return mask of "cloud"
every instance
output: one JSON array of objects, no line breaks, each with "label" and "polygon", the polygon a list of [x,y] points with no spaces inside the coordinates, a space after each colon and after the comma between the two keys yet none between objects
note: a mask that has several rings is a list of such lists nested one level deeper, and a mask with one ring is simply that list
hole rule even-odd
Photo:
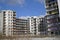
[{"label": "cloud", "polygon": [[37,0],[42,3],[45,1],[43,0]]},{"label": "cloud", "polygon": [[0,0],[0,2],[5,3],[9,5],[17,5],[17,4],[21,5],[21,6],[25,4],[25,0]]},{"label": "cloud", "polygon": [[33,0],[41,3],[44,3],[44,0]]},{"label": "cloud", "polygon": [[25,2],[25,0],[12,0],[8,1],[8,4],[14,5],[17,4],[23,5]]}]

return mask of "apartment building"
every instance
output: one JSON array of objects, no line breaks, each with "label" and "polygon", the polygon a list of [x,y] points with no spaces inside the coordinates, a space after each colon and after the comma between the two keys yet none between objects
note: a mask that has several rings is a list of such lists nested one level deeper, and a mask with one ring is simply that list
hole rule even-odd
[{"label": "apartment building", "polygon": [[30,34],[35,35],[37,34],[38,30],[38,25],[37,21],[38,23],[37,18],[36,16],[33,16],[28,18],[30,25],[29,23],[30,29]]},{"label": "apartment building", "polygon": [[45,16],[43,17],[39,17],[39,21],[38,28],[38,35],[43,35],[41,36],[47,35],[47,31],[46,24]]},{"label": "apartment building", "polygon": [[47,12],[46,16],[47,24],[47,29],[48,35],[60,35],[60,0],[45,0],[46,7],[45,5],[46,9],[46,13]]},{"label": "apartment building", "polygon": [[28,35],[30,31],[29,30],[29,21],[27,19],[17,18],[16,19],[16,32],[15,30],[17,36],[18,35]]},{"label": "apartment building", "polygon": [[46,30],[45,23],[44,17],[38,16],[30,16],[32,17],[27,17],[27,18],[29,21],[30,33],[32,35],[36,35],[47,34],[44,32],[46,32],[45,28]]},{"label": "apartment building", "polygon": [[1,11],[0,12],[0,34],[3,35],[9,36],[18,35],[25,35],[29,34],[36,35],[40,35],[43,34],[41,35],[46,34],[46,29],[45,22],[45,18],[40,16],[30,16],[24,17],[16,18],[16,12],[11,10],[3,10]]},{"label": "apartment building", "polygon": [[11,10],[1,10],[0,13],[0,34],[3,35],[9,36],[7,35],[11,36],[15,33],[13,31],[15,28],[15,24],[16,26],[15,22],[16,18],[15,20],[16,14],[16,12]]}]

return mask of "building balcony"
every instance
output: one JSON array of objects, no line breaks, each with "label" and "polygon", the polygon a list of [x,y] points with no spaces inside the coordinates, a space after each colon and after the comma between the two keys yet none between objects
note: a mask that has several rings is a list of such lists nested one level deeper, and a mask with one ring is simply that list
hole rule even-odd
[{"label": "building balcony", "polygon": [[13,16],[16,16],[16,14],[13,14]]},{"label": "building balcony", "polygon": [[59,8],[53,8],[55,7],[51,8],[50,8],[46,10],[47,12],[50,11],[57,10]]},{"label": "building balcony", "polygon": [[49,15],[45,18],[48,20],[49,19],[53,19],[56,18],[54,19],[58,18],[58,15],[55,15],[51,14],[53,15]]},{"label": "building balcony", "polygon": [[49,4],[56,3],[58,1],[56,0],[46,0],[46,5]]},{"label": "building balcony", "polygon": [[47,21],[48,24],[57,23],[59,21],[55,20],[51,20],[53,21]]},{"label": "building balcony", "polygon": [[50,23],[52,24],[48,24],[48,27],[56,26],[53,24],[55,23]]},{"label": "building balcony", "polygon": [[54,27],[59,27],[60,23],[56,22],[57,23],[52,23],[48,24],[48,26],[49,28]]},{"label": "building balcony", "polygon": [[16,16],[16,12],[13,12],[13,16]]},{"label": "building balcony", "polygon": [[47,17],[47,19],[51,19],[55,17],[51,16],[49,17]]},{"label": "building balcony", "polygon": [[51,27],[53,28],[48,28],[48,31],[55,31],[59,29],[56,27]]},{"label": "building balcony", "polygon": [[51,24],[50,25],[49,23],[48,28],[56,26],[57,25]]},{"label": "building balcony", "polygon": [[46,9],[51,8],[57,7],[59,5],[56,3],[53,4],[52,3],[50,7],[49,5],[51,4],[47,4],[45,7]]},{"label": "building balcony", "polygon": [[48,29],[48,31],[51,31],[51,29]]},{"label": "building balcony", "polygon": [[53,12],[55,11],[51,12],[52,13],[49,12],[45,15],[50,15],[59,14],[58,11]]},{"label": "building balcony", "polygon": [[16,20],[16,17],[15,16],[12,18]]},{"label": "building balcony", "polygon": [[49,18],[51,19],[47,19],[47,23],[57,23],[58,22],[58,18]]},{"label": "building balcony", "polygon": [[48,25],[48,27],[51,27],[51,25]]}]

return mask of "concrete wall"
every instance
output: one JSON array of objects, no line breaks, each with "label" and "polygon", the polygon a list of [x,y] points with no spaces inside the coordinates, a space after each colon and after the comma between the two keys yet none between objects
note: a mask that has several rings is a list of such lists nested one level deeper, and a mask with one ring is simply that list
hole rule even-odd
[{"label": "concrete wall", "polygon": [[3,34],[3,13],[0,13],[0,35]]}]

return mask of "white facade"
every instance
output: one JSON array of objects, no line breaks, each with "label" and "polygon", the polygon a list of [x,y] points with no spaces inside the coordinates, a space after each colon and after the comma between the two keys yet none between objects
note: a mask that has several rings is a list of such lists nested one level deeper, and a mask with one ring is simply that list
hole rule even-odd
[{"label": "white facade", "polygon": [[60,0],[57,0],[58,4],[58,5],[59,11],[58,9],[59,13],[59,18],[60,16]]},{"label": "white facade", "polygon": [[[23,16],[21,17],[19,18],[22,19],[28,19],[29,21],[30,33],[34,35],[34,33],[37,33],[37,25],[38,24],[34,25],[34,24],[38,22],[34,22],[37,21],[37,17],[38,16],[24,16],[26,17]],[[34,28],[35,26],[36,28],[36,29]],[[36,20],[34,20],[35,18]],[[35,29],[36,31],[34,31]]]},{"label": "white facade", "polygon": [[40,19],[40,18],[44,18],[44,16],[29,16],[25,17],[19,17],[22,19],[28,19],[29,21],[30,33],[30,34],[35,35],[41,34],[40,33],[38,30],[39,24],[41,20]]},{"label": "white facade", "polygon": [[29,18],[30,22],[30,33],[33,34],[33,35],[38,33],[38,30],[39,18],[38,19],[35,15],[34,17]]},{"label": "white facade", "polygon": [[7,36],[10,35],[13,35],[13,30],[14,24],[15,20],[14,22],[15,18],[14,20],[15,14],[15,12],[11,10],[2,10],[0,14],[4,14],[2,15],[3,19],[3,24],[2,22],[3,26],[3,30],[4,28],[3,33],[4,34]]}]

